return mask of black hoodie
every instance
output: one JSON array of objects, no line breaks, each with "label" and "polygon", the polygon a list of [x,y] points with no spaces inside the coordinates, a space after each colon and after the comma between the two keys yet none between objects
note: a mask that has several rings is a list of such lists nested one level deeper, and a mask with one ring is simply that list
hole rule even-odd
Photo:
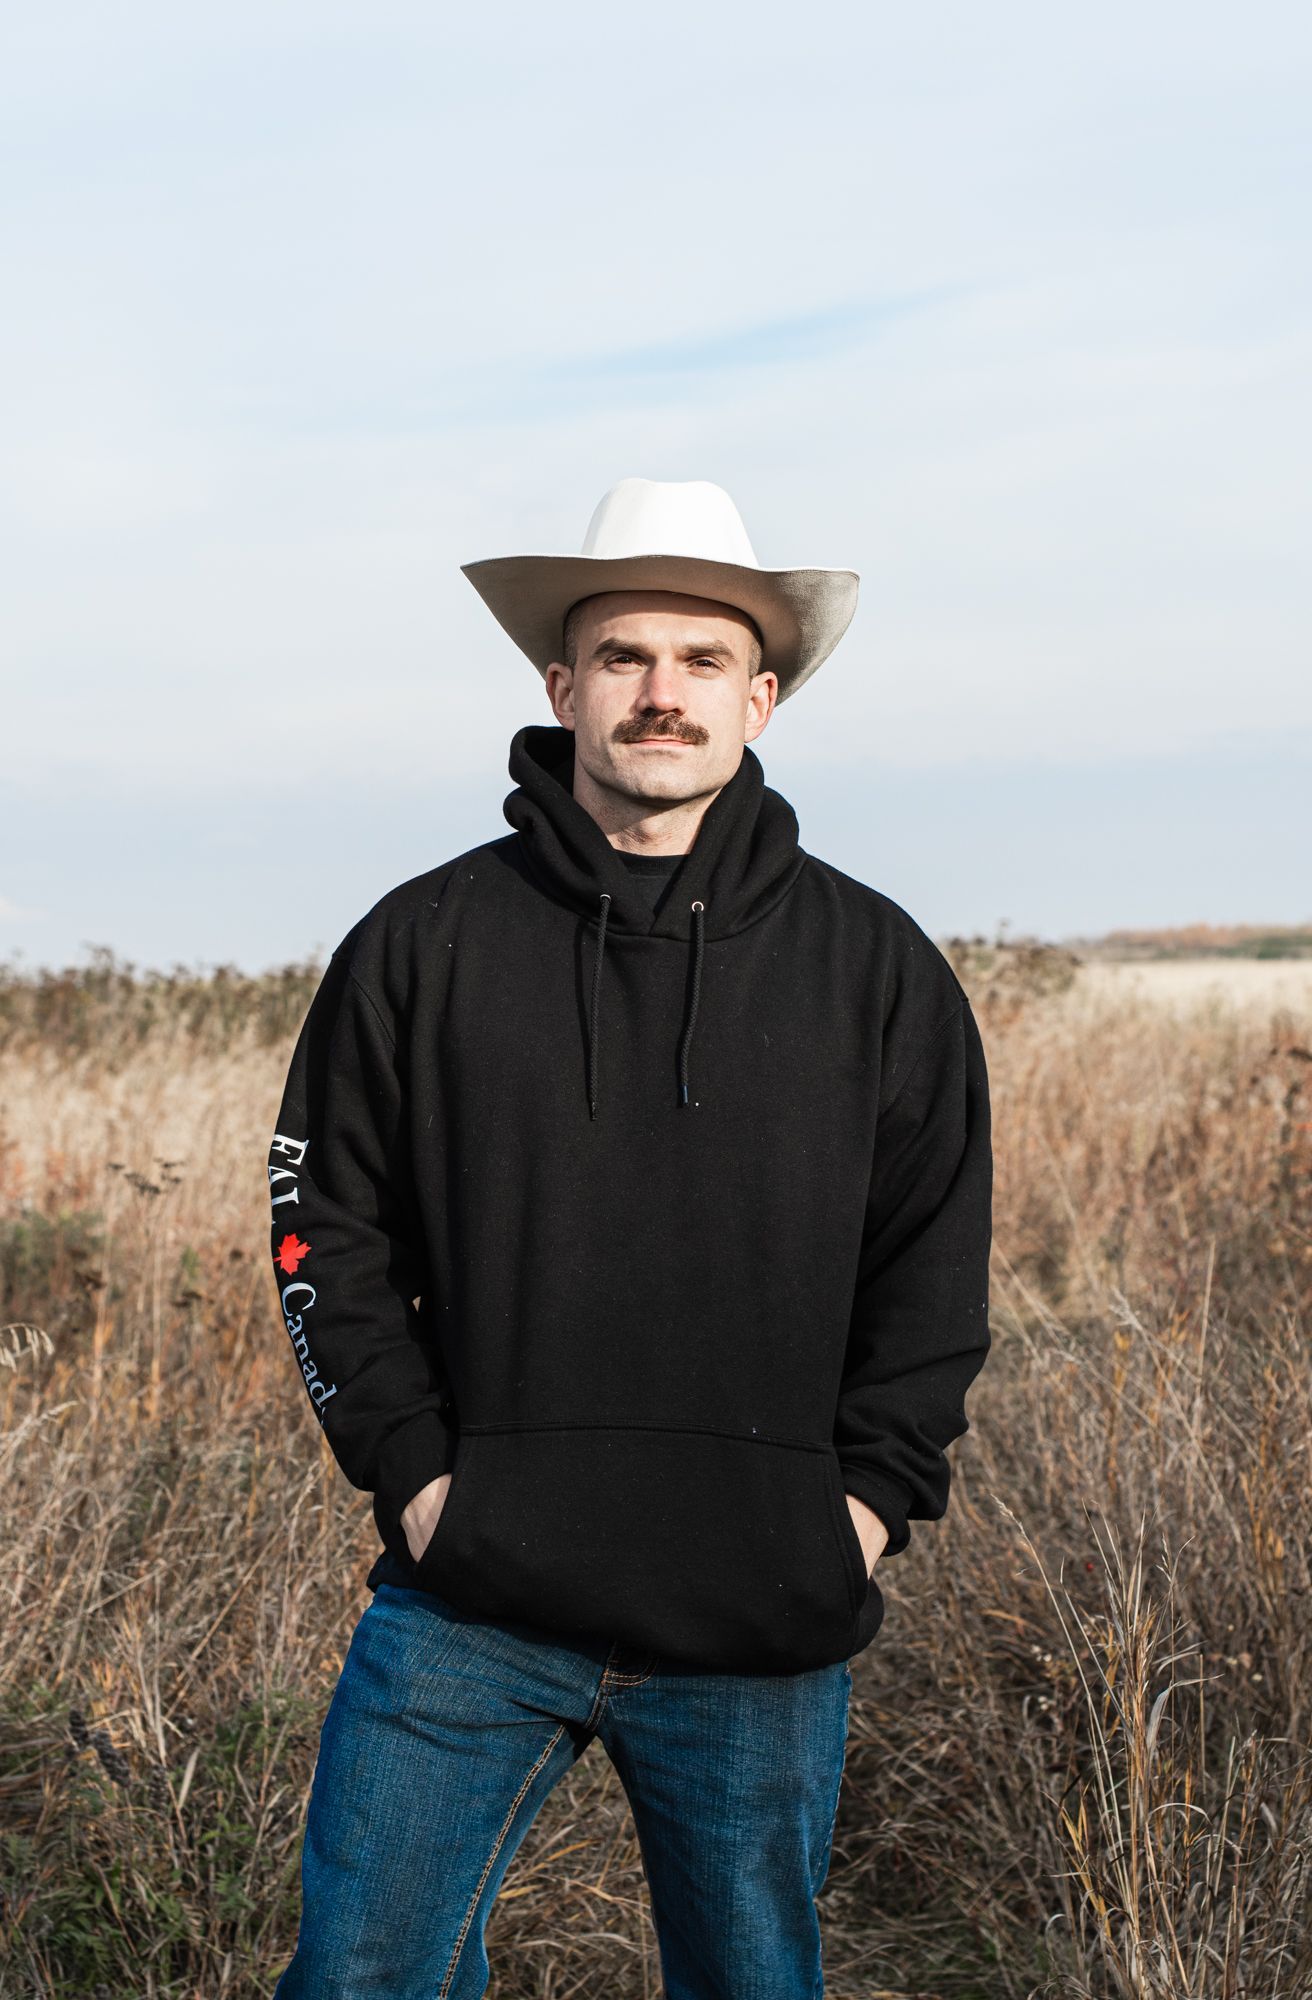
[{"label": "black hoodie", "polygon": [[[975,1017],[950,964],[910,916],[885,896],[801,850],[795,815],[748,746],[657,903],[572,793],[574,735],[563,726],[526,725],[512,739],[505,816],[514,829],[388,892],[335,950],[298,1037],[269,1160],[274,1269],[291,1343],[330,1447],[349,1481],[371,1494],[384,1553],[368,1574],[429,1589],[468,1611],[591,1641],[617,1639],[708,1671],[788,1673],[847,1660],[874,1639],[884,1611],[844,1497],[860,1497],[889,1527],[884,1563],[908,1546],[910,1520],[942,1517],[950,1488],[945,1448],[968,1429],[963,1399],[987,1354],[992,1165],[987,1072]],[[416,1567],[399,1518],[412,1496],[445,1471],[454,1475],[436,1528]]]}]

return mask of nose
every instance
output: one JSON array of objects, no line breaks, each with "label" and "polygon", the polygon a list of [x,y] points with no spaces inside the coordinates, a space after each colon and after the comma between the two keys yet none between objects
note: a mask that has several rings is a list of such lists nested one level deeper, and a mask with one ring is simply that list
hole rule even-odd
[{"label": "nose", "polygon": [[659,711],[681,711],[683,688],[676,663],[660,661],[651,663],[645,670],[638,690],[637,707],[639,713],[648,710]]}]

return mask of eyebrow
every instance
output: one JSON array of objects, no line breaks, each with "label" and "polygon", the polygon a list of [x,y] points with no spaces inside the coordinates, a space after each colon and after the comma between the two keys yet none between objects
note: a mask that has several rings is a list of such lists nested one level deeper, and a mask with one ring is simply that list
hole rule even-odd
[{"label": "eyebrow", "polygon": [[[679,649],[683,657],[718,656],[731,660],[735,657],[732,647],[723,642],[707,641],[691,643]],[[592,658],[597,658],[608,651],[623,651],[649,658],[648,650],[636,643],[615,637],[602,639],[594,648]]]}]

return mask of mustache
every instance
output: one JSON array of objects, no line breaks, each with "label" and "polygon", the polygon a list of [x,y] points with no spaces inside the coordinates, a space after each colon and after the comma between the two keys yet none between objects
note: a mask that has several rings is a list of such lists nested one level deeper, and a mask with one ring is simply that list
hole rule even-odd
[{"label": "mustache", "polygon": [[644,737],[668,737],[694,744],[705,743],[709,734],[700,726],[680,718],[651,713],[620,723],[614,733],[614,741],[622,743],[637,740]]}]

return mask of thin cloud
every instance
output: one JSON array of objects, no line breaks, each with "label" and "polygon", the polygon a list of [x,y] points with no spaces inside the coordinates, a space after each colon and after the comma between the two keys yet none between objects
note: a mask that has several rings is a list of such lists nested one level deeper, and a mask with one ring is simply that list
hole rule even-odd
[{"label": "thin cloud", "polygon": [[773,317],[758,323],[708,334],[695,333],[671,340],[571,358],[542,371],[544,383],[585,382],[673,375],[684,377],[822,359],[868,343],[892,323],[969,295],[973,288],[963,285],[945,285],[905,294],[845,301],[807,314]]},{"label": "thin cloud", "polygon": [[620,410],[634,413],[673,406],[695,408],[724,400],[727,388],[739,400],[756,393],[763,373],[772,369],[804,376],[807,369],[862,350],[905,321],[953,307],[979,296],[977,284],[954,282],[898,294],[841,301],[807,314],[779,315],[734,327],[541,361],[525,356],[486,365],[467,363],[434,393],[428,381],[407,391],[393,382],[387,394],[358,401],[335,388],[333,410],[325,412],[320,385],[308,380],[299,396],[278,384],[275,416],[280,426],[407,436],[438,430],[468,431],[495,425],[543,425]]}]

